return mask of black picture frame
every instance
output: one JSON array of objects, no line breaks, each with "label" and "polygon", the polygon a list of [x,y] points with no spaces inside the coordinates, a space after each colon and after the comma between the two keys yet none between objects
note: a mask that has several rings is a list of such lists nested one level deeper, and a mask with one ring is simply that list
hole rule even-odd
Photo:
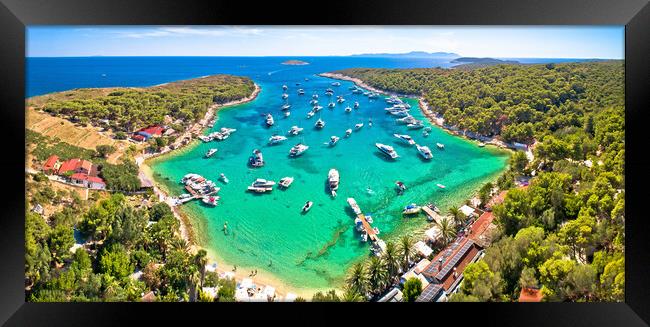
[{"label": "black picture frame", "polygon": [[254,323],[259,317],[282,324],[287,320],[298,319],[306,323],[344,320],[339,314],[340,308],[325,308],[315,304],[213,304],[209,308],[206,304],[124,303],[26,303],[24,296],[24,220],[25,200],[20,190],[24,188],[24,179],[19,173],[24,165],[24,147],[25,53],[25,25],[194,25],[198,24],[221,25],[484,25],[625,25],[626,169],[626,275],[625,303],[608,303],[470,304],[464,303],[422,304],[414,308],[400,307],[378,310],[376,305],[362,304],[346,309],[353,314],[349,322],[361,324],[379,322],[392,316],[405,325],[413,313],[421,313],[422,317],[412,317],[414,324],[441,324],[447,318],[453,318],[451,324],[465,324],[533,326],[542,325],[565,326],[646,326],[650,320],[650,279],[646,273],[650,264],[647,236],[650,232],[643,189],[648,185],[650,162],[646,155],[648,138],[644,125],[648,123],[650,63],[650,7],[647,0],[608,1],[604,0],[578,0],[433,1],[317,2],[224,2],[131,0],[95,1],[69,0],[47,1],[0,0],[0,104],[3,140],[1,160],[4,189],[2,216],[0,225],[0,322],[10,326],[102,326],[169,323],[171,316],[180,316],[187,326],[196,318],[219,315],[218,322],[230,316],[244,318],[240,323]]}]

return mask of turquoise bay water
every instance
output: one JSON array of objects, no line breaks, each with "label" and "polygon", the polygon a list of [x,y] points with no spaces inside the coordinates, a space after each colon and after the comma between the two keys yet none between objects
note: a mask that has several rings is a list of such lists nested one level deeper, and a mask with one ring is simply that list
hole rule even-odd
[{"label": "turquoise bay water", "polygon": [[[297,75],[284,81],[290,88],[291,117],[285,119],[280,112],[282,83],[261,83],[262,93],[251,103],[221,110],[213,131],[223,127],[236,128],[237,132],[225,141],[201,144],[181,154],[158,160],[153,165],[154,171],[170,181],[172,192],[182,192],[182,186],[176,182],[190,171],[216,181],[222,172],[231,180],[229,184],[221,184],[221,201],[217,207],[207,207],[198,202],[187,204],[183,208],[196,217],[203,243],[227,263],[269,272],[290,286],[297,288],[322,288],[340,285],[349,266],[356,261],[369,255],[369,245],[359,241],[359,234],[353,230],[353,217],[346,202],[346,197],[354,197],[364,212],[371,215],[383,238],[388,240],[404,233],[420,230],[428,224],[424,218],[402,218],[401,211],[406,204],[433,202],[443,208],[460,203],[482,184],[495,177],[506,166],[507,154],[493,149],[483,149],[434,127],[428,138],[422,135],[422,130],[410,131],[403,125],[397,125],[392,117],[384,113],[386,104],[382,97],[372,100],[347,90],[353,83],[345,82],[339,87],[330,87],[332,80],[311,75]],[[276,189],[270,194],[251,194],[245,190],[257,177],[277,181],[285,176],[291,176],[296,179],[288,190]],[[414,146],[402,145],[392,133],[407,133],[419,144],[430,146],[435,157],[428,162],[421,159]],[[338,197],[332,198],[327,191],[326,180],[330,168],[339,169],[341,180]],[[267,145],[268,139],[274,133],[285,135],[292,125],[306,128],[301,135],[291,137],[279,145]],[[392,145],[401,157],[395,161],[388,160],[373,146],[377,142]],[[263,152],[266,164],[263,168],[249,168],[246,161],[256,147]],[[335,89],[335,95],[343,95],[347,101],[329,110],[324,90],[329,87]],[[325,107],[311,119],[306,118],[312,93],[319,93],[319,103]],[[299,158],[288,158],[288,150],[299,141],[311,147]],[[394,184],[398,179],[409,187],[403,196],[397,196]],[[366,125],[348,138],[344,138],[344,131],[361,122]],[[276,124],[270,128],[265,126],[264,113],[274,114]],[[417,101],[410,99],[413,115],[419,119],[425,119],[417,108]],[[332,134],[342,138],[334,148],[325,145]],[[301,214],[301,207],[309,199],[315,206],[305,215]],[[203,156],[212,146],[220,149],[215,156],[206,160]],[[316,130],[313,123],[320,117],[327,123],[324,129]],[[345,114],[344,107],[360,102],[360,109]],[[305,89],[306,95],[298,96],[295,91],[300,87]],[[230,232],[227,236],[221,230],[227,221]],[[437,150],[435,142],[445,143],[445,150]],[[444,190],[437,187],[437,182],[446,185]],[[370,117],[373,123],[372,127],[367,126]]]},{"label": "turquoise bay water", "polygon": [[[90,57],[86,58],[27,58],[27,96],[84,87],[145,86],[220,73],[248,76],[262,87],[262,93],[251,103],[220,110],[214,130],[224,127],[236,128],[237,132],[225,141],[193,146],[152,162],[152,168],[175,196],[183,191],[178,181],[189,172],[198,173],[216,181],[222,171],[231,181],[221,187],[221,201],[217,207],[205,207],[199,202],[188,203],[182,207],[192,218],[200,243],[217,256],[219,264],[237,265],[243,271],[256,269],[270,273],[292,288],[306,290],[340,286],[349,265],[369,255],[369,245],[361,242],[353,227],[353,217],[345,200],[353,196],[364,212],[373,216],[376,225],[381,231],[380,237],[386,240],[425,229],[428,224],[423,217],[404,219],[401,214],[402,207],[410,203],[434,202],[442,209],[463,203],[482,184],[496,177],[506,167],[507,153],[491,148],[478,148],[475,144],[453,136],[435,127],[426,139],[421,130],[409,131],[384,112],[386,105],[382,97],[372,101],[362,95],[353,95],[348,89],[351,83],[345,82],[339,87],[329,86],[332,81],[314,74],[352,67],[403,68],[452,66],[447,60],[346,57],[311,57],[303,58],[259,57]],[[288,190],[275,190],[270,194],[252,194],[244,191],[255,178],[278,180],[285,176],[292,176],[296,179]],[[430,147],[435,156],[429,163],[421,160],[415,148],[401,145],[392,133],[408,133],[419,143]],[[322,110],[319,116],[327,122],[324,130],[314,130],[313,126],[319,115],[306,120],[305,115],[311,108],[309,101],[313,92],[318,93]],[[265,145],[273,133],[285,134],[293,124],[304,127],[303,133],[275,146]],[[341,181],[337,198],[331,198],[326,189],[326,178],[330,167],[340,170]],[[392,145],[401,157],[393,162],[386,160],[373,145],[377,142]],[[253,170],[247,166],[248,158],[255,147],[262,150],[267,165]],[[289,85],[291,116],[285,119],[280,112],[282,84]],[[330,87],[347,101],[330,111],[324,91]],[[288,158],[288,150],[299,141],[311,146],[300,158]],[[349,138],[343,138],[344,131],[362,121],[366,125]],[[403,181],[409,189],[399,197],[393,188],[396,180]],[[299,66],[280,65],[286,59],[307,60],[311,65]],[[274,114],[276,124],[271,128],[265,127],[263,113]],[[308,200],[314,201],[314,207],[305,215],[300,215],[301,206]],[[342,139],[332,148],[323,145],[333,134]],[[423,120],[415,100],[410,100],[413,115]],[[348,114],[343,109],[359,100],[360,108]],[[212,158],[204,159],[203,155],[212,147],[220,149]],[[226,220],[231,232],[227,237],[221,230]],[[442,152],[435,147],[436,142],[445,143],[446,149]],[[305,96],[297,96],[297,88],[305,88]],[[435,187],[438,182],[447,186],[444,190]],[[368,126],[368,118],[373,119],[373,127]]]}]

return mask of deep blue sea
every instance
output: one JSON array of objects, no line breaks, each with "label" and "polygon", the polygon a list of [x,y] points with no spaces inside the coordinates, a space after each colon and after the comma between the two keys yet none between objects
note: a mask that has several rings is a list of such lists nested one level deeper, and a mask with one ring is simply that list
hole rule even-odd
[{"label": "deep blue sea", "polygon": [[[410,68],[451,67],[450,59],[377,58],[359,57],[333,57],[328,57],[73,57],[51,58],[27,58],[27,75],[26,97],[78,88],[97,87],[114,87],[119,86],[130,87],[155,85],[180,80],[215,74],[229,74],[249,76],[258,83],[282,81],[299,69],[304,74],[313,74],[347,68]],[[524,63],[538,63],[580,61],[579,59],[509,58]],[[297,59],[307,61],[311,65],[301,66],[288,66],[279,64],[287,59]]]}]

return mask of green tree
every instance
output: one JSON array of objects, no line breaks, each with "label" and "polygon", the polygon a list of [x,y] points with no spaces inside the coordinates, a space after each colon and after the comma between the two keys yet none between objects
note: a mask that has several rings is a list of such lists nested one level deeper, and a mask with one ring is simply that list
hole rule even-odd
[{"label": "green tree", "polygon": [[410,235],[404,235],[399,239],[400,252],[402,259],[402,265],[403,271],[408,270],[410,264],[413,257],[415,253],[415,242]]},{"label": "green tree", "polygon": [[312,298],[312,302],[341,302],[341,300],[334,290],[330,290],[324,293],[320,292],[320,291],[314,294]]},{"label": "green tree", "polygon": [[349,289],[363,295],[367,294],[368,286],[368,281],[366,272],[366,268],[362,262],[356,262],[352,267],[346,279],[346,283]]},{"label": "green tree", "polygon": [[130,275],[134,270],[134,265],[130,262],[130,257],[124,248],[121,244],[112,244],[102,250],[99,262],[99,271],[120,280]]},{"label": "green tree", "polygon": [[99,145],[97,146],[96,147],[96,151],[100,157],[105,158],[112,154],[116,151],[116,148],[110,145]]},{"label": "green tree", "polygon": [[69,249],[74,245],[74,241],[73,230],[70,228],[62,225],[54,228],[51,233],[49,237],[49,248],[55,260],[56,260],[60,263],[70,258],[72,254]]},{"label": "green tree", "polygon": [[421,280],[417,278],[412,277],[407,279],[404,285],[402,293],[403,294],[403,298],[405,302],[414,302],[421,294],[423,289]]},{"label": "green tree", "polygon": [[385,289],[389,282],[389,275],[385,264],[383,260],[376,256],[372,256],[368,261],[366,271],[368,275],[368,283],[370,291],[375,294],[379,294]]}]

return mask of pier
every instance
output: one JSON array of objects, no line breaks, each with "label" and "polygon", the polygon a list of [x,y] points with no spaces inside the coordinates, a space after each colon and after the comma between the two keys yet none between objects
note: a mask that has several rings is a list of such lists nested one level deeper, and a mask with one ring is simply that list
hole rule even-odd
[{"label": "pier", "polygon": [[435,221],[438,223],[440,222],[441,216],[433,210],[426,205],[425,205],[421,207],[424,212]]},{"label": "pier", "polygon": [[379,238],[370,224],[367,220],[365,216],[361,211],[358,205],[354,199],[355,198],[348,198],[347,201],[350,206],[361,221],[363,227],[371,241],[376,242],[380,240]]}]

